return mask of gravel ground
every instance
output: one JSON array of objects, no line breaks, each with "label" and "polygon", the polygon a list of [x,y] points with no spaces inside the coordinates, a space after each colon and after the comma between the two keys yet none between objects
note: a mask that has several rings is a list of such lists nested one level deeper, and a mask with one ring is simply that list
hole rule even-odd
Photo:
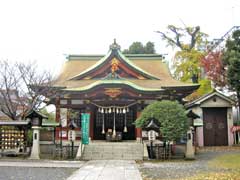
[{"label": "gravel ground", "polygon": [[0,167],[0,180],[64,180],[72,174],[77,169],[73,168],[39,168],[19,167]]},{"label": "gravel ground", "polygon": [[203,152],[199,153],[196,157],[196,160],[192,161],[177,160],[174,162],[169,161],[161,162],[144,162],[139,164],[139,169],[142,174],[142,177],[146,179],[154,179],[152,180],[161,179],[171,179],[184,178],[195,175],[199,173],[205,172],[204,173],[210,172],[223,171],[222,169],[217,169],[209,167],[208,166],[208,162],[218,156],[221,155],[229,153],[239,153],[240,155],[240,151],[232,151],[234,152],[228,151],[221,151],[219,152]]}]

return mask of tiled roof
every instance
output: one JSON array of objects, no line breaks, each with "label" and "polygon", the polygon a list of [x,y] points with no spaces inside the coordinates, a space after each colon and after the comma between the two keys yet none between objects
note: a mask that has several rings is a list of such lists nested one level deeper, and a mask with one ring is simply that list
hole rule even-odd
[{"label": "tiled roof", "polygon": [[[142,54],[133,55],[123,55],[120,50],[118,44],[114,44],[110,47],[110,51],[105,56],[99,55],[69,55],[68,60],[65,64],[60,74],[56,80],[54,84],[55,87],[65,87],[64,90],[74,90],[83,91],[101,84],[106,84],[110,83],[117,84],[123,84],[128,85],[134,88],[139,90],[154,91],[159,91],[165,88],[185,88],[192,91],[198,88],[200,86],[197,84],[185,83],[175,80],[171,75],[167,65],[162,60],[162,56],[158,54],[140,55]],[[80,78],[89,73],[97,71],[100,66],[104,65],[103,63],[107,61],[114,57],[120,58],[122,62],[126,63],[128,67],[134,71],[140,73],[145,77],[147,77],[143,79],[131,78],[124,79],[124,78],[114,80],[114,82],[109,79],[88,79]]]}]

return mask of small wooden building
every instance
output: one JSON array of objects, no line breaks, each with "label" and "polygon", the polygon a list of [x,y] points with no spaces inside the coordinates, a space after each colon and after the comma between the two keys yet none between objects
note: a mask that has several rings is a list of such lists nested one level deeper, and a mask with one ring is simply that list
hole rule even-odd
[{"label": "small wooden building", "polygon": [[62,128],[57,128],[56,134],[56,138],[60,138],[67,139],[69,129],[68,124],[73,119],[78,126],[77,131],[81,128],[81,118],[80,113],[90,113],[90,138],[93,140],[106,140],[106,132],[116,131],[121,133],[122,140],[132,140],[141,139],[142,136],[141,129],[135,127],[133,123],[140,114],[144,107],[153,101],[166,99],[171,100],[177,100],[181,102],[183,98],[190,94],[200,86],[198,84],[184,83],[173,79],[166,64],[162,60],[162,56],[158,54],[142,54],[124,55],[120,50],[120,46],[114,41],[106,55],[69,55],[68,60],[65,64],[60,74],[54,83],[54,89],[58,89],[55,97],[50,100],[51,103],[56,105],[56,121],[60,122]]},{"label": "small wooden building", "polygon": [[196,128],[196,140],[197,146],[224,146],[233,144],[233,135],[231,131],[233,124],[233,119],[232,110],[234,103],[234,101],[228,97],[214,90],[213,92],[201,97],[190,103],[185,106],[200,117],[195,119],[193,124]]}]

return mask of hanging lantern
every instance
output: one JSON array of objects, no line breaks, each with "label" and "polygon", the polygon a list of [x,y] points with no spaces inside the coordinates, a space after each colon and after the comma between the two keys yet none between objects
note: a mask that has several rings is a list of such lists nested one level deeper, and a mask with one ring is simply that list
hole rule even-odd
[{"label": "hanging lantern", "polygon": [[126,112],[129,112],[129,108],[127,106]]},{"label": "hanging lantern", "polygon": [[116,113],[118,114],[119,113],[119,109],[117,107],[116,109]]},{"label": "hanging lantern", "polygon": [[126,109],[124,107],[123,111],[124,115],[126,113]]},{"label": "hanging lantern", "polygon": [[122,113],[122,109],[120,107],[119,112],[120,113]]},{"label": "hanging lantern", "polygon": [[116,121],[115,123],[116,119],[115,113],[114,112],[114,116],[113,119],[114,117],[113,122],[113,137],[117,136],[116,135],[116,131],[115,127],[116,123],[115,125]]},{"label": "hanging lantern", "polygon": [[113,107],[113,112],[112,110],[113,114],[115,111],[115,107]]},{"label": "hanging lantern", "polygon": [[104,113],[102,116],[103,120],[102,118],[102,134],[105,134],[105,130],[104,121]]},{"label": "hanging lantern", "polygon": [[104,109],[102,107],[101,112],[102,113],[104,113]]},{"label": "hanging lantern", "polygon": [[114,128],[113,133],[113,137],[117,136],[116,135],[116,130]]},{"label": "hanging lantern", "polygon": [[111,109],[110,107],[108,112],[111,113]]},{"label": "hanging lantern", "polygon": [[125,132],[126,134],[127,130],[127,114],[125,114],[124,124],[124,128],[123,132]]},{"label": "hanging lantern", "polygon": [[127,133],[128,131],[127,132],[127,127],[125,125],[124,128],[123,132]]}]

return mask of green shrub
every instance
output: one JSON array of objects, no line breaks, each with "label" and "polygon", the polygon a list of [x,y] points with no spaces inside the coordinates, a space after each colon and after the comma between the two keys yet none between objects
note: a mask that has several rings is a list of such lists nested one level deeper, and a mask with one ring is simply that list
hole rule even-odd
[{"label": "green shrub", "polygon": [[184,107],[180,104],[178,102],[174,101],[162,100],[164,101],[157,101],[149,105],[142,111],[141,115],[135,122],[136,127],[146,127],[146,126],[151,118],[154,118],[159,121],[160,125],[160,132],[165,141],[175,141],[185,135],[189,126],[188,125],[188,120]]}]

